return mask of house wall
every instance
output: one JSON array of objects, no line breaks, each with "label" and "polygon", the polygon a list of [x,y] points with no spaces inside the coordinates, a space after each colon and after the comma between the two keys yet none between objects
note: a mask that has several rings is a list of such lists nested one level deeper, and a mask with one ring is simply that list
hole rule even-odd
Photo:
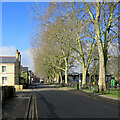
[{"label": "house wall", "polygon": [[[15,76],[14,71],[15,65],[13,64],[9,64],[5,63],[7,64],[2,63],[1,65],[0,63],[0,86],[2,86],[2,77],[7,77],[7,85],[14,85]],[[2,73],[2,66],[6,66],[6,72]]]},{"label": "house wall", "polygon": [[15,85],[19,85],[20,83],[20,65],[19,61],[16,61],[15,64]]}]

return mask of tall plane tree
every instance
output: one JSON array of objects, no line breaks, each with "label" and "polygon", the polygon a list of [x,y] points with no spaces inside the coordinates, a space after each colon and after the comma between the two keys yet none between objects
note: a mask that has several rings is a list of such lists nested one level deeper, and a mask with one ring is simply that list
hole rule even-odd
[{"label": "tall plane tree", "polygon": [[[118,34],[116,27],[117,25],[117,19],[119,18],[117,9],[118,3],[119,2],[103,2],[87,3],[83,1],[84,5],[87,12],[86,13],[87,16],[94,26],[95,32],[96,35],[94,39],[98,40],[97,41],[99,57],[99,87],[100,91],[104,90],[105,92],[106,88],[106,67],[108,56],[108,50],[109,46],[114,38],[119,35]],[[114,35],[111,37],[108,35],[112,32]]]}]

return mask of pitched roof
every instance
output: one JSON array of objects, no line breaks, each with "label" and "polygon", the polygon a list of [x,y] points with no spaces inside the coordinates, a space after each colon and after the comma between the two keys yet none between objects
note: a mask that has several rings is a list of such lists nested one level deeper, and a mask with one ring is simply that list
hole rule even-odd
[{"label": "pitched roof", "polygon": [[16,57],[14,56],[0,56],[0,63],[15,63],[16,61]]}]

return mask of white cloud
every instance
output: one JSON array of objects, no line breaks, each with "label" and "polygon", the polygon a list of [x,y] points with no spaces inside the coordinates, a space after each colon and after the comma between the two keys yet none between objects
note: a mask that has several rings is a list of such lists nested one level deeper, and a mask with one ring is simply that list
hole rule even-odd
[{"label": "white cloud", "polygon": [[[28,69],[34,71],[34,67],[33,63],[32,56],[30,49],[23,51],[22,52],[18,50],[21,54],[21,65],[25,66],[23,67],[28,67]],[[0,56],[15,56],[16,54],[16,48],[13,46],[9,47],[0,47]]]},{"label": "white cloud", "polygon": [[27,67],[33,71],[34,71],[34,67],[32,58],[31,49],[27,49],[29,50],[26,50],[22,52],[21,53],[21,61],[22,59],[21,63],[23,66]]}]

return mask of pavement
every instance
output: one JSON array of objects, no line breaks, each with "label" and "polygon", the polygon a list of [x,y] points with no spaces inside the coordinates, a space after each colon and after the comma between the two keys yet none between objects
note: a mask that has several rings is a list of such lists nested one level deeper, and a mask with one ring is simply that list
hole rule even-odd
[{"label": "pavement", "polygon": [[26,113],[29,102],[30,96],[29,94],[26,95],[22,93],[22,94],[17,92],[16,94],[17,95],[12,98],[4,102],[2,108],[2,118],[5,119],[7,119],[5,118],[12,120],[10,119],[22,118],[26,118]]}]

